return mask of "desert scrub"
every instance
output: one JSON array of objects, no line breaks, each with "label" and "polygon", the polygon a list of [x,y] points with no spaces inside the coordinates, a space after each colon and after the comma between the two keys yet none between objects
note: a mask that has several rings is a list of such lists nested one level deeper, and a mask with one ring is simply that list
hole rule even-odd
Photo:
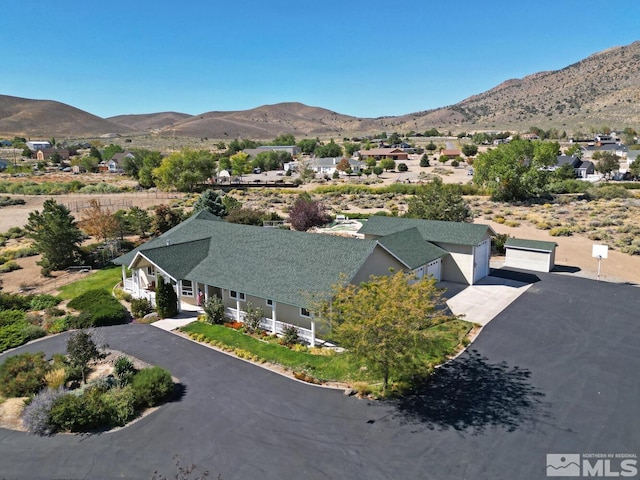
[{"label": "desert scrub", "polygon": [[571,228],[567,227],[556,227],[549,230],[549,235],[552,236],[571,236],[572,232]]}]

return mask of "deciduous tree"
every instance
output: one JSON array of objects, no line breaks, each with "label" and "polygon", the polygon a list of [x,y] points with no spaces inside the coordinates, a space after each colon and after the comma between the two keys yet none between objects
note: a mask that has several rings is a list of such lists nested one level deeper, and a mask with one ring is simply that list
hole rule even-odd
[{"label": "deciduous tree", "polygon": [[370,370],[382,375],[384,393],[387,388],[391,377],[402,378],[429,373],[430,365],[427,359],[430,347],[431,327],[457,318],[447,313],[441,289],[436,288],[436,280],[430,277],[416,281],[411,275],[401,272],[388,276],[372,276],[370,280],[359,285],[334,285],[333,297],[330,308],[324,308],[323,312],[331,323],[336,340],[364,363]]},{"label": "deciduous tree", "polygon": [[107,208],[102,207],[99,200],[95,199],[90,199],[88,208],[82,211],[81,216],[80,226],[87,234],[99,238],[102,242],[115,237],[118,231],[118,222],[114,214]]},{"label": "deciduous tree", "polygon": [[163,159],[160,165],[152,171],[153,177],[157,185],[162,188],[169,189],[174,188],[179,191],[193,191],[197,185],[201,184],[215,174],[216,168],[217,156],[206,150],[185,149],[179,152],[175,152]]},{"label": "deciduous tree", "polygon": [[305,231],[315,226],[320,226],[330,222],[330,217],[326,212],[323,204],[319,201],[314,200],[307,194],[300,194],[289,211],[289,217],[292,227],[296,230],[301,231]]},{"label": "deciduous tree", "polygon": [[458,222],[468,222],[472,221],[472,214],[469,207],[463,198],[459,186],[454,184],[444,184],[440,178],[436,177],[433,181],[420,187],[417,191],[415,196],[408,199],[408,209],[405,216],[411,218],[417,218],[431,220],[451,221]]},{"label": "deciduous tree", "polygon": [[83,383],[87,384],[86,377],[90,362],[103,358],[105,356],[93,339],[92,334],[84,330],[80,330],[71,334],[67,342],[67,357],[70,365],[79,369],[81,372]]}]

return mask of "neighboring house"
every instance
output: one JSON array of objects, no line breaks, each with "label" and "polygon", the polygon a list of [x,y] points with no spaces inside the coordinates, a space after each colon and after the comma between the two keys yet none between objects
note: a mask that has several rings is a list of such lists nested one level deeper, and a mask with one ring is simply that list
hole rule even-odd
[{"label": "neighboring house", "polygon": [[29,141],[25,143],[29,149],[33,151],[51,148],[52,146],[50,142],[48,141]]},{"label": "neighboring house", "polygon": [[442,149],[440,152],[440,156],[444,156],[450,159],[454,159],[462,156],[462,152],[460,150],[456,149]]},{"label": "neighboring house", "polygon": [[252,149],[243,149],[244,153],[248,154],[249,156],[254,157],[261,153],[272,151],[282,151],[287,152],[294,156],[301,152],[300,147],[294,145],[289,146],[260,146],[256,148]]},{"label": "neighboring house", "polygon": [[[337,169],[337,165],[342,161],[342,157],[326,157],[322,158],[312,158],[307,160],[306,167],[319,175],[333,175],[337,170],[341,175],[346,175],[346,173]],[[351,158],[352,159],[347,159],[352,172],[356,174],[366,168],[366,166],[363,161]]]},{"label": "neighboring house", "polygon": [[435,276],[440,280],[469,284],[473,284],[490,274],[489,260],[490,256],[491,236],[496,234],[488,225],[459,222],[451,222],[378,216],[371,216],[359,231],[367,239],[377,239],[382,242],[387,236],[415,228],[417,229],[424,243],[438,247],[448,253],[440,258],[440,276]]},{"label": "neighboring house", "polygon": [[122,167],[124,160],[128,158],[135,159],[135,155],[130,152],[127,151],[123,152],[119,152],[114,154],[111,158],[106,164],[109,173],[121,173],[124,171]]},{"label": "neighboring house", "polygon": [[67,149],[44,148],[32,152],[32,158],[41,161],[50,160],[53,156],[57,154],[60,160],[68,160],[70,157],[70,151]]},{"label": "neighboring house", "polygon": [[[137,298],[145,297],[154,300],[158,275],[174,286],[181,302],[196,305],[199,291],[203,292],[206,300],[215,295],[223,299],[228,317],[242,321],[249,303],[253,308],[263,308],[262,327],[281,334],[284,324],[296,325],[309,343],[315,343],[316,325],[310,311],[318,300],[328,299],[332,286],[342,282],[358,284],[369,279],[371,275],[387,275],[393,271],[413,272],[419,277],[431,274],[436,278],[469,283],[481,276],[472,264],[474,257],[482,266],[482,276],[488,275],[489,234],[493,232],[487,226],[461,223],[414,221],[404,222],[400,220],[386,226],[382,235],[370,234],[368,239],[360,239],[234,224],[223,221],[203,210],[155,239],[114,260],[115,264],[122,265],[124,289]],[[435,226],[441,245],[425,240],[424,229],[428,230]],[[466,273],[472,281],[466,282]]]},{"label": "neighboring house", "polygon": [[9,165],[9,163],[2,160],[0,160],[0,171],[4,171]]},{"label": "neighboring house", "polygon": [[548,168],[549,171],[554,171],[566,164],[570,165],[574,170],[576,178],[587,179],[589,175],[593,175],[595,172],[595,167],[592,161],[582,160],[576,156],[559,155],[557,158],[556,165]]},{"label": "neighboring house", "polygon": [[12,141],[8,140],[0,140],[0,147],[11,147],[12,145]]},{"label": "neighboring house", "polygon": [[375,158],[376,160],[380,160],[386,158],[390,158],[397,161],[400,160],[407,160],[409,154],[401,149],[399,148],[375,148],[368,150],[361,150],[359,153],[360,158],[363,160],[369,158]]},{"label": "neighboring house", "polygon": [[608,152],[612,153],[616,155],[621,159],[627,159],[628,150],[627,146],[620,144],[613,144],[592,145],[582,146],[581,148],[583,153],[582,158],[587,159],[592,159],[594,152]]}]

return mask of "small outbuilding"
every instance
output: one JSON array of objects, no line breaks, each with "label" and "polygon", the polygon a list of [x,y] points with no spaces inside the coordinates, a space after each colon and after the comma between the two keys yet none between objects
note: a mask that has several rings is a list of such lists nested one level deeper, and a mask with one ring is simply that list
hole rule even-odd
[{"label": "small outbuilding", "polygon": [[515,268],[543,272],[549,272],[555,267],[555,252],[557,245],[555,242],[542,241],[512,238],[508,238],[505,244],[506,256],[505,263],[505,267]]}]

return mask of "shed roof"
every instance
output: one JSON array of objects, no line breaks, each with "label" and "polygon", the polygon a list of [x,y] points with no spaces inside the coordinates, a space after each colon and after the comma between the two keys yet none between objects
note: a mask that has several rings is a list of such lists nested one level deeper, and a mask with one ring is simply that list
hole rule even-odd
[{"label": "shed roof", "polygon": [[528,250],[546,252],[553,252],[557,246],[557,243],[553,242],[513,238],[509,237],[505,243],[505,247],[506,247],[524,250]]}]

